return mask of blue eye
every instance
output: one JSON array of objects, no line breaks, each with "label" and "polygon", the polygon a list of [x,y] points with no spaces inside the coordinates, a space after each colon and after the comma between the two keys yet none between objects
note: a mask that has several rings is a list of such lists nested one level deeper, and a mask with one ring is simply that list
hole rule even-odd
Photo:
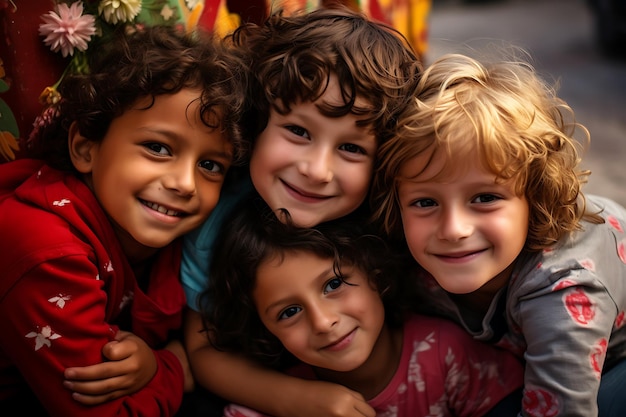
[{"label": "blue eye", "polygon": [[334,278],[329,281],[326,284],[324,288],[324,293],[332,292],[333,291],[340,287],[344,282],[341,278]]},{"label": "blue eye", "polygon": [[437,205],[436,201],[432,199],[424,198],[426,199],[421,199],[414,201],[411,205],[421,208],[433,207]]},{"label": "blue eye", "polygon": [[339,149],[350,153],[355,153],[366,154],[366,151],[361,147],[357,145],[349,143],[341,145]]},{"label": "blue eye", "polygon": [[296,125],[289,125],[285,128],[295,135],[308,138],[309,137],[308,133],[306,129]]},{"label": "blue eye", "polygon": [[291,306],[282,311],[279,315],[279,320],[283,320],[292,317],[302,310],[302,308],[297,306]]},{"label": "blue eye", "polygon": [[481,194],[473,199],[472,202],[475,203],[488,203],[500,200],[500,197],[496,196],[492,194]]}]

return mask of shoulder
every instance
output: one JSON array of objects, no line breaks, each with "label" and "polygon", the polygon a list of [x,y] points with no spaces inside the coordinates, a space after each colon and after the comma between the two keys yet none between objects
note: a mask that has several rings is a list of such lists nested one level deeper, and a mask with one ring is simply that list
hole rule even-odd
[{"label": "shoulder", "polygon": [[[0,267],[4,272],[5,277],[15,274],[20,275],[39,264],[51,259],[65,257],[71,255],[88,255],[93,252],[92,248],[69,220],[48,209],[45,205],[38,205],[35,200],[24,199],[11,196],[0,202],[0,237]],[[41,193],[45,198],[45,189]]]}]

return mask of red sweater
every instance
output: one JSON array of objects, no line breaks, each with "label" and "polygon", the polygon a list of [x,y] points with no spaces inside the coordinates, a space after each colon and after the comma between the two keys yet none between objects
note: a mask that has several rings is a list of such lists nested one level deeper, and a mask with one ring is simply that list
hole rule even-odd
[{"label": "red sweater", "polygon": [[63,387],[63,373],[66,368],[102,363],[101,348],[113,339],[118,329],[130,331],[143,339],[154,349],[163,347],[171,331],[180,329],[185,298],[179,282],[180,246],[178,242],[161,251],[151,273],[148,292],[140,289],[108,219],[90,189],[74,175],[60,172],[33,160],[19,160],[0,165],[0,301],[0,404],[30,388],[52,416],[172,416],[181,404],[183,391],[183,370],[177,358],[167,350],[154,350],[158,368],[153,379],[140,392],[97,406],[83,406],[71,398],[71,392]]}]

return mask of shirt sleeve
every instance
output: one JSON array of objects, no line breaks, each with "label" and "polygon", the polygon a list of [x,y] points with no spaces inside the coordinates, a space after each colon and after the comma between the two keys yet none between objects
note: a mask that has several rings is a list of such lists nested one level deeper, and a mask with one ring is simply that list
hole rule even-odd
[{"label": "shirt sleeve", "polygon": [[183,384],[183,370],[177,358],[171,352],[163,350],[154,351],[157,362],[157,372],[154,378],[142,389],[135,394],[94,406],[85,406],[72,399],[71,392],[63,386],[64,370],[69,367],[78,367],[102,363],[102,347],[114,338],[118,329],[105,320],[107,298],[106,283],[97,278],[98,272],[93,261],[86,255],[69,255],[58,258],[50,259],[29,271],[10,289],[0,303],[0,316],[12,318],[0,321],[0,348],[45,407],[51,416],[111,415],[126,416],[172,416],[179,407],[182,400]]},{"label": "shirt sleeve", "polygon": [[185,236],[183,242],[183,253],[181,265],[181,280],[187,300],[187,305],[195,311],[200,311],[199,296],[208,286],[210,276],[211,260],[219,231],[226,219],[239,203],[252,193],[253,187],[250,179],[246,178],[232,184],[225,185],[217,205],[207,220],[199,227]]},{"label": "shirt sleeve", "polygon": [[604,286],[590,275],[589,271],[580,269],[572,271],[549,287],[525,295],[513,307],[513,319],[524,336],[527,346],[525,353],[525,387],[523,403],[524,416],[546,415],[597,416],[597,395],[606,352],[617,310],[617,306]]}]

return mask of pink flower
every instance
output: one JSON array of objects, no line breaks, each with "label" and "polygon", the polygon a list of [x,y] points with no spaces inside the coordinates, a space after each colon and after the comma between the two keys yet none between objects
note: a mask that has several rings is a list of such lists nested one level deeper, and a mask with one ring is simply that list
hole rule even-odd
[{"label": "pink flower", "polygon": [[80,1],[72,3],[70,7],[63,3],[58,4],[57,13],[51,11],[41,16],[44,23],[39,26],[39,32],[41,36],[45,36],[44,43],[49,46],[52,51],[56,52],[61,51],[63,57],[74,54],[75,47],[81,51],[85,51],[88,46],[88,42],[93,34],[96,32],[94,16],[87,14],[83,16],[83,3]]}]

